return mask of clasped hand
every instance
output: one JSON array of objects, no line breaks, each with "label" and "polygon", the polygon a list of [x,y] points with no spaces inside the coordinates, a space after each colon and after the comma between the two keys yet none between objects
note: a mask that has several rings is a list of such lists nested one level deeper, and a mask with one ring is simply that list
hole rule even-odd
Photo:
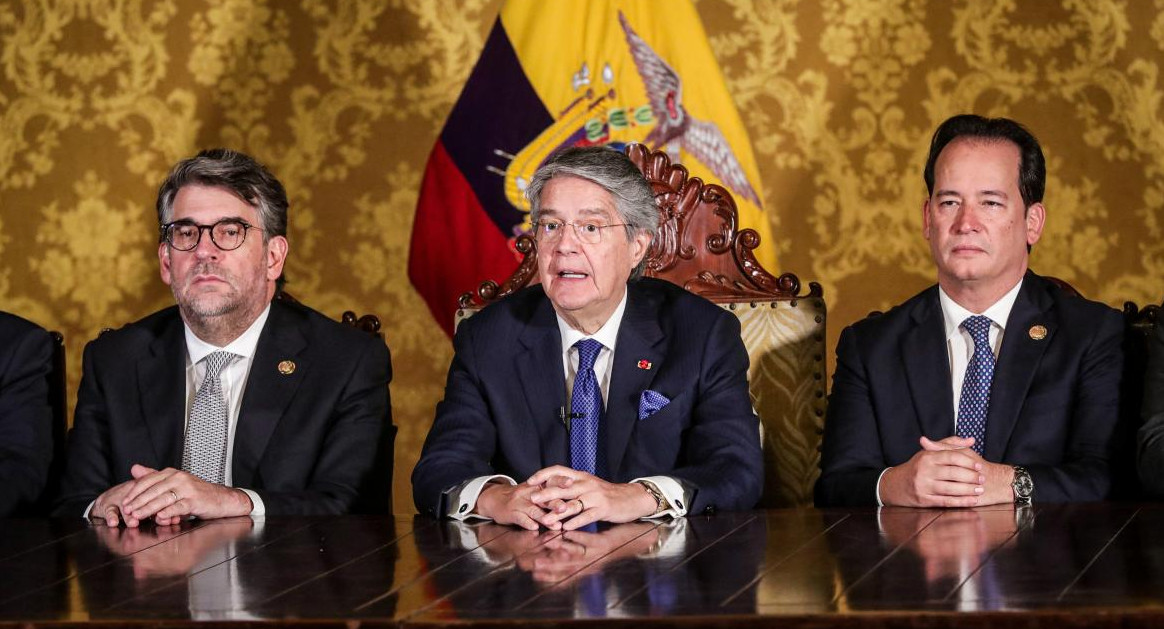
[{"label": "clasped hand", "polygon": [[629,522],[654,513],[656,506],[655,500],[642,484],[636,483],[611,483],[586,472],[582,472],[563,466],[553,466],[538,471],[523,483],[516,485],[497,483],[487,484],[478,497],[476,512],[501,524],[513,524],[529,530],[537,530],[540,526],[553,530],[574,530],[592,523],[601,521],[617,523]]},{"label": "clasped hand", "polygon": [[206,519],[249,515],[254,507],[248,495],[241,490],[204,481],[186,472],[172,468],[157,470],[136,463],[129,470],[133,479],[110,488],[98,497],[90,512],[90,518],[103,520],[107,527],[116,527],[122,522],[132,528],[151,518],[161,527],[176,524],[186,517],[196,517]]},{"label": "clasped hand", "polygon": [[987,461],[971,448],[975,439],[952,436],[936,442],[921,436],[920,443],[921,449],[904,464],[889,469],[882,475],[879,492],[884,505],[918,507],[971,507],[1013,502],[1013,491],[1010,485],[1013,479],[1013,467]]}]

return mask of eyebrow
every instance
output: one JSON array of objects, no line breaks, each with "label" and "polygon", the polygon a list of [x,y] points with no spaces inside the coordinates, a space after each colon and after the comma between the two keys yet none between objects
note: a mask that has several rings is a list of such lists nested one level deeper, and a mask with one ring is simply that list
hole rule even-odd
[{"label": "eyebrow", "polygon": [[209,223],[199,223],[191,218],[174,219],[168,224],[186,223],[196,225],[213,225],[219,222],[230,220],[242,222],[247,224],[251,224],[251,222],[240,216],[234,215],[236,216],[226,216],[215,219]]},{"label": "eyebrow", "polygon": [[[1004,191],[989,189],[976,191],[978,195],[987,196],[996,196],[1004,198],[1008,198],[1008,195]],[[934,195],[935,197],[952,196],[960,197],[965,196],[961,193],[953,190],[937,190]]]}]

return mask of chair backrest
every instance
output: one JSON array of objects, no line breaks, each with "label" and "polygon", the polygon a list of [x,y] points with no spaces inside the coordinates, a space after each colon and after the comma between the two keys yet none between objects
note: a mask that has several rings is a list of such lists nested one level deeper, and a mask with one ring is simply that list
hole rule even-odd
[{"label": "chair backrest", "polygon": [[[819,472],[819,453],[825,406],[826,310],[821,286],[815,282],[802,294],[800,279],[790,272],[776,277],[763,268],[753,253],[761,241],[753,229],[739,229],[738,210],[730,193],[720,185],[704,183],[660,151],[651,152],[640,144],[628,145],[626,154],[642,171],[653,189],[660,213],[659,232],[647,254],[646,275],[670,281],[720,305],[740,318],[742,338],[750,357],[749,386],[753,404],[760,418],[766,475],[761,507],[799,506],[812,504],[812,489]],[[503,282],[484,281],[475,292],[461,295],[456,323],[487,305],[537,280],[536,244],[529,235],[518,236],[515,248],[524,256],[516,271]]]},{"label": "chair backrest", "polygon": [[49,331],[52,344],[51,370],[48,375],[48,399],[51,410],[52,460],[49,467],[46,485],[39,499],[20,515],[50,516],[63,473],[67,449],[67,434],[68,430],[66,353],[63,334],[57,331]]},{"label": "chair backrest", "polygon": [[[1136,458],[1136,433],[1141,423],[1141,409],[1145,391],[1145,382],[1151,346],[1160,319],[1161,305],[1150,304],[1141,309],[1134,302],[1126,301],[1123,308],[1125,320],[1125,364],[1121,395],[1121,417],[1125,427],[1120,431],[1124,436],[1123,451],[1132,452],[1133,456],[1127,457],[1130,466],[1134,466]],[[1140,498],[1142,492],[1137,475],[1133,473],[1130,481],[1123,486],[1124,490],[1116,498]]]}]

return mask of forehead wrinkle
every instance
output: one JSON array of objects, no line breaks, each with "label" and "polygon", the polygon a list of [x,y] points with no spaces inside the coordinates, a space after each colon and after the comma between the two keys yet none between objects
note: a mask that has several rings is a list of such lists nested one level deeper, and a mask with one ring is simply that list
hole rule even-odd
[{"label": "forehead wrinkle", "polygon": [[[580,216],[592,216],[609,217],[610,213],[609,208],[597,207],[595,208],[581,208],[577,210],[576,214]],[[548,215],[559,216],[563,213],[553,208],[542,207],[540,213],[543,215]]]}]

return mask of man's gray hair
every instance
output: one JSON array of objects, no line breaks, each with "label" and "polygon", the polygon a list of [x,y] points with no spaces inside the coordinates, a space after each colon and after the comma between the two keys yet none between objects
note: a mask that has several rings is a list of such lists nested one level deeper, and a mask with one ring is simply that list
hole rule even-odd
[{"label": "man's gray hair", "polygon": [[[620,151],[604,146],[569,147],[554,154],[538,168],[526,190],[526,195],[531,204],[531,223],[536,225],[539,219],[541,195],[545,185],[554,177],[563,176],[575,177],[595,184],[607,191],[613,199],[621,222],[626,224],[626,233],[628,241],[637,233],[648,233],[653,241],[658,229],[659,214],[651,186],[631,160]],[[642,276],[646,262],[646,254],[632,272],[629,279],[636,280]]]},{"label": "man's gray hair", "polygon": [[[159,226],[165,225],[172,221],[174,201],[180,189],[188,185],[199,185],[219,187],[229,190],[256,209],[260,219],[264,242],[275,236],[286,236],[288,201],[284,187],[263,165],[244,153],[223,148],[205,150],[176,164],[160,187],[157,195],[156,204]],[[160,234],[160,242],[164,240],[164,234]]]}]

